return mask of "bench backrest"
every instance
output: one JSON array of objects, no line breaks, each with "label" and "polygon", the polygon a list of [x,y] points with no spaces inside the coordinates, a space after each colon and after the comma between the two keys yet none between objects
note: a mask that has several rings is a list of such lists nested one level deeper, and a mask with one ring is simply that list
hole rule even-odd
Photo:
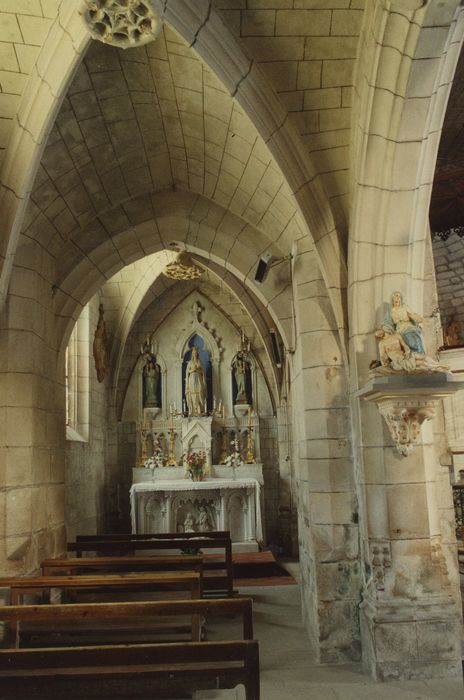
[{"label": "bench backrest", "polygon": [[203,572],[203,557],[199,555],[173,555],[171,556],[132,556],[100,557],[54,558],[43,560],[41,566],[43,575],[59,571],[67,571],[75,573],[88,570],[105,571],[166,571],[189,570]]},{"label": "bench backrest", "polygon": [[0,621],[8,623],[26,622],[58,624],[62,623],[77,624],[81,621],[113,621],[130,620],[139,618],[185,616],[190,615],[200,615],[206,617],[217,615],[240,615],[242,619],[242,633],[245,640],[253,639],[252,598],[233,598],[211,600],[186,600],[146,601],[114,603],[65,604],[41,605],[14,605],[0,607]]},{"label": "bench backrest", "polygon": [[205,536],[209,538],[230,538],[230,531],[209,531],[205,533],[192,532],[182,533],[147,533],[143,534],[125,533],[121,533],[86,535],[76,535],[76,542],[107,541],[143,540],[156,539],[176,539],[180,537],[185,539]]}]

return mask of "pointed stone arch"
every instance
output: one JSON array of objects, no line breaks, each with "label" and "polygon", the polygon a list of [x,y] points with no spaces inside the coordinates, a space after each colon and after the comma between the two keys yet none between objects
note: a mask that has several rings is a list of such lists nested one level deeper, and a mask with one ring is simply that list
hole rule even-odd
[{"label": "pointed stone arch", "polygon": [[[173,2],[166,0],[166,19],[195,49],[201,57],[220,79],[248,115],[273,155],[292,191],[308,228],[307,232],[314,239],[339,328],[344,335],[346,327],[346,309],[342,299],[347,281],[346,262],[329,201],[317,172],[298,135],[289,122],[286,110],[257,65],[246,57],[239,42],[234,38],[209,2],[186,0]],[[20,117],[13,131],[2,174],[2,188],[0,206],[4,218],[2,228],[6,232],[0,253],[0,307],[5,300],[25,209],[46,139],[71,78],[89,42],[89,37],[73,3],[62,3],[56,20],[39,55],[37,70],[31,77],[20,107]],[[27,163],[27,168],[19,169],[16,164],[21,161]]]}]

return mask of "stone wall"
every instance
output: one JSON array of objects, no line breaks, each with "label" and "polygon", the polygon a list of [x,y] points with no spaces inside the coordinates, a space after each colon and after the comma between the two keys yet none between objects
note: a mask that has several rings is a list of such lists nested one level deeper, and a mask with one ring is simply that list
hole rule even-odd
[{"label": "stone wall", "polygon": [[89,305],[89,317],[88,352],[85,358],[89,377],[89,429],[87,439],[67,439],[65,460],[66,470],[65,474],[66,496],[66,523],[68,540],[73,540],[76,534],[92,534],[102,530],[106,500],[105,493],[105,474],[107,427],[107,398],[105,381],[100,384],[97,379],[92,352],[93,338],[98,319],[99,296],[94,296]]},{"label": "stone wall", "polygon": [[433,239],[433,252],[434,256],[439,305],[443,329],[453,316],[457,317],[461,324],[461,329],[464,329],[464,240],[456,235],[452,235],[445,241],[438,239]]},{"label": "stone wall", "polygon": [[62,554],[65,543],[64,514],[64,423],[64,403],[62,399],[63,383],[59,384],[56,373],[57,354],[53,344],[53,315],[49,281],[53,272],[53,261],[48,251],[31,238],[22,242],[20,255],[13,271],[8,302],[0,318],[0,575],[19,575],[35,572],[44,557]]}]

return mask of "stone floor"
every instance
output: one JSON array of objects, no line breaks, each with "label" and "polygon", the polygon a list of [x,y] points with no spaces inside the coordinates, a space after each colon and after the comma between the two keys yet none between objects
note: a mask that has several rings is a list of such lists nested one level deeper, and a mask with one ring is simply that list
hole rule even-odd
[{"label": "stone floor", "polygon": [[[321,666],[312,662],[308,639],[301,623],[299,590],[296,586],[241,588],[239,594],[254,597],[254,609],[255,637],[260,640],[261,684],[261,700],[393,700],[464,700],[464,689],[461,681],[446,680],[395,682],[386,684],[376,683],[357,664],[341,666]],[[195,700],[243,700],[242,688],[235,691],[210,691],[196,694]]]}]

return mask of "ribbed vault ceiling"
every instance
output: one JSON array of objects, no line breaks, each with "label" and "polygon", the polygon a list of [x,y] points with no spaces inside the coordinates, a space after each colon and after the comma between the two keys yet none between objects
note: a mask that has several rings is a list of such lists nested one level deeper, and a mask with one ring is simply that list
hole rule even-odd
[{"label": "ribbed vault ceiling", "polygon": [[[97,264],[91,256],[98,246],[115,234],[156,216],[157,204],[154,193],[176,190],[195,193],[225,211],[232,212],[263,235],[262,242],[254,235],[256,256],[271,242],[278,246],[279,253],[289,252],[292,242],[303,234],[293,198],[279,170],[252,124],[208,68],[170,27],[166,26],[160,39],[146,47],[125,52],[96,43],[92,44],[69,90],[49,139],[36,180],[22,234],[40,240],[58,261],[58,287],[67,269],[72,269],[77,261],[88,256],[92,265]],[[202,218],[209,218],[203,206]]]}]

